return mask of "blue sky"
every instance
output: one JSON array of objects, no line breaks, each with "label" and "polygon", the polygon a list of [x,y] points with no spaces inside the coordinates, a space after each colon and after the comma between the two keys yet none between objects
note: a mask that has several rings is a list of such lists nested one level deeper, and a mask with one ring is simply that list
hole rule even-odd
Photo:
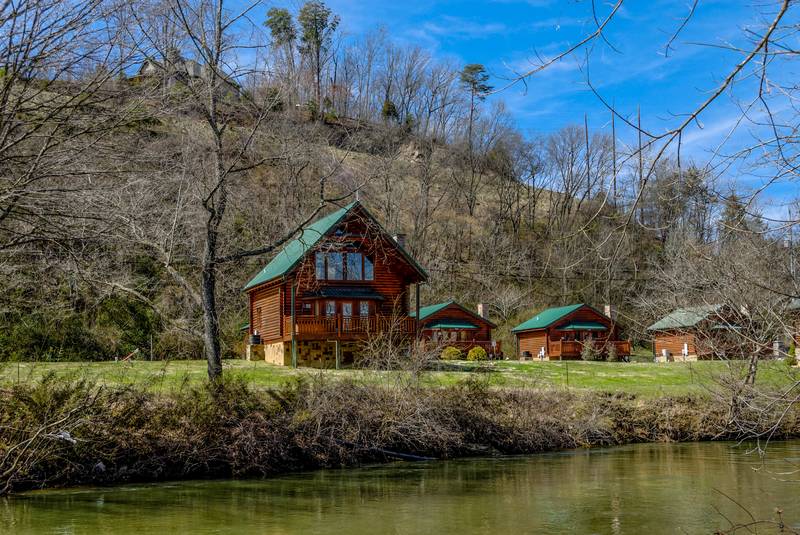
[{"label": "blue sky", "polygon": [[[504,99],[522,131],[532,134],[551,132],[569,124],[582,123],[586,112],[591,130],[610,130],[609,112],[587,87],[587,75],[598,90],[624,114],[634,118],[637,106],[641,106],[643,126],[652,131],[663,131],[680,120],[679,115],[695,108],[742,57],[720,46],[746,44],[744,33],[747,28],[761,29],[776,5],[769,0],[700,0],[689,24],[682,31],[667,55],[665,45],[689,11],[692,0],[627,1],[604,33],[613,47],[601,41],[533,76],[524,87],[521,83],[492,98]],[[422,46],[436,57],[461,64],[482,63],[491,71],[494,86],[502,87],[514,72],[529,68],[538,55],[547,58],[580,40],[595,29],[590,0],[495,0],[483,1],[429,0],[422,2],[387,0],[328,0],[326,4],[342,17],[341,31],[357,36],[383,26],[395,41]],[[753,142],[753,128],[744,125],[732,131],[738,116],[736,104],[752,95],[753,82],[744,82],[706,111],[699,125],[693,126],[684,137],[683,155],[704,165],[710,158],[710,151],[730,135],[727,147],[732,150]],[[727,170],[725,174],[735,174],[741,187],[757,187],[760,180],[741,167]],[[773,186],[767,194],[780,199],[794,193],[793,187]],[[596,1],[598,16],[601,20],[610,11],[610,2]],[[618,124],[618,137],[624,142],[635,137]],[[297,7],[297,0],[267,4]],[[786,70],[781,75],[796,78],[796,73]]]}]

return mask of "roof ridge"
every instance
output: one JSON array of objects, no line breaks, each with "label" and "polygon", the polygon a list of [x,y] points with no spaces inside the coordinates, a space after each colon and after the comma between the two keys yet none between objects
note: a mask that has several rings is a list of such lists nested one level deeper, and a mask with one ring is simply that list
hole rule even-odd
[{"label": "roof ridge", "polygon": [[574,303],[574,304],[552,307],[542,310],[537,313],[532,317],[513,328],[511,332],[516,332],[528,330],[543,329],[551,325],[565,316],[584,306],[588,306],[594,310],[594,308],[584,303]]},{"label": "roof ridge", "polygon": [[354,209],[361,207],[367,216],[375,222],[381,232],[389,237],[393,244],[407,262],[421,275],[423,280],[427,279],[427,273],[400,244],[393,240],[389,234],[365,206],[357,199],[348,204],[320,218],[298,230],[297,237],[287,241],[283,248],[244,286],[243,290],[249,290],[285,274],[293,269],[317,243],[347,216]]}]

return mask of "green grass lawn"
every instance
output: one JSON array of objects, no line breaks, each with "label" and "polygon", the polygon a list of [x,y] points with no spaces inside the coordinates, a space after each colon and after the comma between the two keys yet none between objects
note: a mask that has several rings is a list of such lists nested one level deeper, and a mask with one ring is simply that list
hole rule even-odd
[{"label": "green grass lawn", "polygon": [[[486,363],[450,362],[441,364],[441,370],[426,372],[422,379],[425,384],[435,387],[455,384],[470,377],[482,377],[495,387],[570,388],[628,392],[649,396],[703,393],[715,388],[718,378],[731,373],[741,376],[744,370],[743,363],[709,362],[656,364],[651,362],[616,363],[572,361],[554,362],[525,362],[507,361]],[[186,383],[198,383],[206,378],[205,361],[186,361],[156,362],[138,361],[134,362],[0,363],[0,384],[34,380],[48,373],[75,378],[83,377],[107,385],[143,385],[156,390],[172,390]],[[313,377],[319,373],[334,378],[356,378],[370,382],[391,384],[396,374],[376,371],[294,369],[258,362],[227,360],[224,364],[225,375],[243,379],[257,387],[277,387],[299,377]],[[790,370],[780,361],[760,362],[757,384],[764,386],[781,386],[800,379],[800,372],[796,369]]]}]

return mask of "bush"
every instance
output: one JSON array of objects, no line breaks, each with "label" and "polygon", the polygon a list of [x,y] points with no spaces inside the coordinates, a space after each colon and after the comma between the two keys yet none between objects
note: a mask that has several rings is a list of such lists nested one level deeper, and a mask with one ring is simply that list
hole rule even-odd
[{"label": "bush", "polygon": [[486,351],[480,347],[473,347],[468,353],[467,360],[472,361],[483,361],[488,360],[488,356]]},{"label": "bush", "polygon": [[792,342],[788,350],[787,357],[783,360],[785,360],[787,366],[792,367],[797,363],[797,351],[796,346],[794,342]]},{"label": "bush", "polygon": [[443,360],[458,360],[462,359],[463,355],[462,351],[456,347],[448,346],[442,351],[441,358]]},{"label": "bush", "polygon": [[615,344],[611,343],[608,347],[607,352],[607,360],[611,362],[617,362],[621,361],[618,354],[617,349]]},{"label": "bush", "polygon": [[603,360],[603,355],[602,351],[597,348],[593,340],[588,339],[583,342],[583,346],[581,352],[581,356],[582,360],[587,361],[599,361]]}]

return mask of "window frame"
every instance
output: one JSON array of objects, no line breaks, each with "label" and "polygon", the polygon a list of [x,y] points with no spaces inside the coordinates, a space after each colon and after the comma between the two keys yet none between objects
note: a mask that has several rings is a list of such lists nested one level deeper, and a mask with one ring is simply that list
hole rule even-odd
[{"label": "window frame", "polygon": [[[335,300],[326,300],[325,303],[325,316],[328,317],[335,317],[337,312],[337,305]],[[329,306],[329,305],[332,305],[332,312]]]},{"label": "window frame", "polygon": [[[315,278],[318,281],[370,282],[375,280],[375,266],[374,261],[361,251],[316,251],[314,264]],[[357,264],[359,277],[353,279],[350,267],[351,258],[357,255],[359,259]],[[336,273],[337,263],[339,278],[330,276]],[[337,255],[339,262],[331,262]]]}]

